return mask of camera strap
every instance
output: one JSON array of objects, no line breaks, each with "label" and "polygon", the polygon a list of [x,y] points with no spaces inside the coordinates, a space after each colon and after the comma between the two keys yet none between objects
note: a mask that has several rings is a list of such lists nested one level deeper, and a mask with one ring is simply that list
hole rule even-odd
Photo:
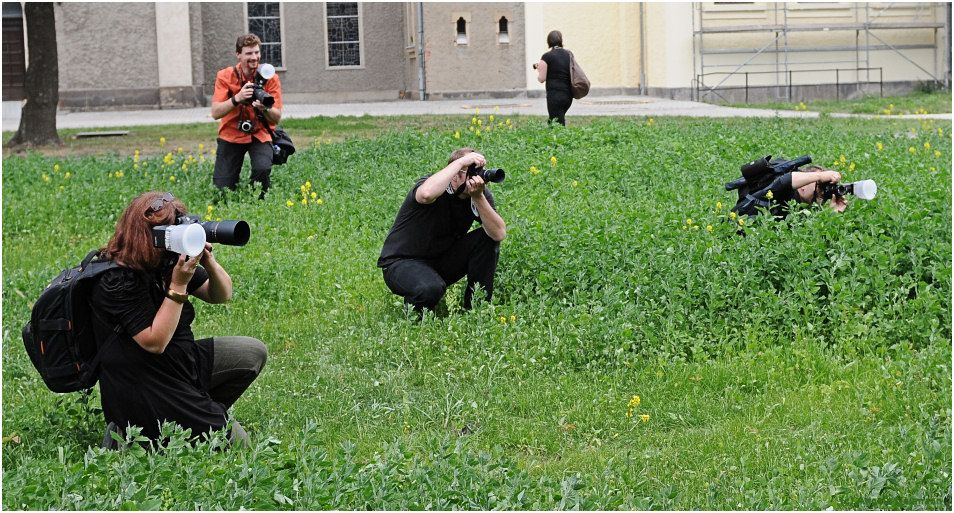
[{"label": "camera strap", "polygon": [[[247,106],[243,103],[239,103],[237,106],[241,109],[240,119],[243,121],[250,121],[253,123],[252,128],[252,132],[253,134],[256,128],[254,124],[255,120],[254,118],[250,119],[245,116],[246,112],[245,107]],[[240,89],[243,85],[242,77],[239,73],[237,69],[237,65],[233,65],[233,72],[237,79]],[[235,94],[232,93],[231,89],[228,90],[230,100]]]}]

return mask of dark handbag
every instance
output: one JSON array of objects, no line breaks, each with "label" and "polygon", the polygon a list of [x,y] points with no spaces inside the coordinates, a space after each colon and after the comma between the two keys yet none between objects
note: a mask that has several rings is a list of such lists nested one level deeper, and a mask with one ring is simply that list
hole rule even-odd
[{"label": "dark handbag", "polygon": [[[276,125],[273,129],[269,129],[272,140],[272,149],[273,153],[272,162],[273,165],[281,165],[286,163],[289,156],[295,153],[296,150],[290,136],[281,127]],[[255,112],[259,119],[267,128],[269,125],[267,120],[261,112]]]},{"label": "dark handbag", "polygon": [[276,126],[272,131],[273,158],[272,161],[273,165],[280,165],[285,164],[289,156],[295,153],[296,150],[290,137],[280,126]]},{"label": "dark handbag", "polygon": [[580,99],[584,97],[588,94],[590,87],[590,82],[582,68],[576,60],[572,52],[568,51],[570,55],[570,78],[572,95],[574,99]]}]

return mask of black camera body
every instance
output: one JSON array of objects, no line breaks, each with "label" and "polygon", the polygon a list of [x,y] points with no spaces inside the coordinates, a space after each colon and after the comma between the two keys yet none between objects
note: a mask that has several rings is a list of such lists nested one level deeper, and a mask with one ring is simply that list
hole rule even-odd
[{"label": "black camera body", "polygon": [[486,184],[492,182],[499,183],[505,180],[505,173],[503,169],[493,169],[495,168],[486,169],[483,167],[476,167],[476,164],[472,164],[468,167],[467,174],[468,178],[476,176],[480,176]]},{"label": "black camera body", "polygon": [[237,246],[243,246],[250,240],[250,228],[247,222],[239,220],[207,221],[201,221],[198,215],[181,215],[176,218],[176,225],[198,224],[205,230],[207,242]]},{"label": "black camera body", "polygon": [[264,90],[264,86],[265,80],[259,77],[253,85],[252,99],[248,101],[250,103],[255,100],[259,101],[264,105],[269,108],[273,106],[275,101],[274,97]]},{"label": "black camera body", "polygon": [[256,123],[254,119],[239,119],[237,126],[238,130],[244,133],[248,133],[250,134],[254,132]]}]

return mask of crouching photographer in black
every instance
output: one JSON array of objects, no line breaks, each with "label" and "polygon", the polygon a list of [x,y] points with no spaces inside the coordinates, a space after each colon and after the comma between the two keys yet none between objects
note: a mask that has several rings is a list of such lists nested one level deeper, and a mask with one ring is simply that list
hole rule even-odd
[{"label": "crouching photographer in black", "polygon": [[[190,430],[193,436],[224,429],[228,423],[227,411],[259,375],[267,360],[267,349],[259,339],[242,336],[219,336],[197,340],[191,328],[196,314],[189,298],[197,298],[208,303],[224,303],[232,297],[232,279],[215,257],[205,232],[212,232],[212,240],[241,246],[248,240],[247,225],[241,221],[232,223],[240,228],[233,232],[219,223],[195,223],[187,214],[184,204],[170,193],[147,192],[134,199],[123,212],[106,247],[100,250],[100,258],[114,262],[117,266],[103,272],[91,288],[90,301],[100,361],[99,378],[103,412],[108,423],[104,447],[119,447],[110,434],[115,432],[122,436],[129,425],[142,427],[142,435],[152,440],[159,440],[161,422],[170,421]],[[248,445],[247,433],[238,422],[233,421],[228,435],[230,442]]]},{"label": "crouching photographer in black", "polygon": [[[385,240],[377,265],[382,268],[385,282],[391,291],[404,298],[404,302],[420,312],[424,309],[432,309],[440,302],[448,286],[467,276],[467,283],[463,300],[465,309],[471,309],[475,286],[481,286],[489,302],[493,293],[494,277],[499,256],[500,243],[506,236],[506,224],[496,210],[493,196],[487,187],[487,181],[503,181],[504,170],[484,169],[486,158],[470,148],[461,148],[452,153],[445,168],[433,174],[420,178],[407,195]],[[482,225],[469,232],[475,220]]]}]

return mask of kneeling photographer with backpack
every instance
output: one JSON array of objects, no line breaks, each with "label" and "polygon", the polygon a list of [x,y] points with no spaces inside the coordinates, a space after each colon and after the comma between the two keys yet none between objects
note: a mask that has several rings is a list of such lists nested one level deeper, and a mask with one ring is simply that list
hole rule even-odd
[{"label": "kneeling photographer with backpack", "polygon": [[[161,422],[170,421],[191,429],[193,436],[225,428],[228,422],[227,410],[259,375],[267,359],[267,349],[261,341],[248,337],[218,337],[196,340],[190,327],[196,315],[189,296],[211,303],[224,303],[232,297],[232,278],[215,258],[205,232],[214,241],[242,245],[248,240],[248,225],[242,222],[197,223],[195,216],[188,216],[184,204],[170,193],[147,192],[134,199],[124,211],[107,246],[100,251],[99,258],[117,264],[103,272],[91,286],[89,296],[94,331],[99,342],[99,378],[103,411],[108,425],[104,446],[118,446],[110,436],[111,430],[123,434],[126,426],[141,426],[143,435],[152,440],[159,439]],[[229,436],[230,442],[248,445],[247,435],[239,423],[233,421]]]}]

